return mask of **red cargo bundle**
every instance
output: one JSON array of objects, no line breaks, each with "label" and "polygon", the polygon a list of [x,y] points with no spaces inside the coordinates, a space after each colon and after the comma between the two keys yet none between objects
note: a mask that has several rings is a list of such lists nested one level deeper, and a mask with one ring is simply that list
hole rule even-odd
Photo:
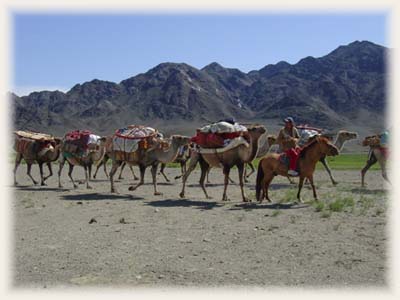
[{"label": "red cargo bundle", "polygon": [[66,144],[65,142],[64,150],[68,149],[70,151],[65,151],[73,153],[78,151],[79,150],[86,150],[89,139],[89,137],[91,133],[89,130],[85,130],[79,131],[81,130],[77,130],[67,133],[65,136]]}]

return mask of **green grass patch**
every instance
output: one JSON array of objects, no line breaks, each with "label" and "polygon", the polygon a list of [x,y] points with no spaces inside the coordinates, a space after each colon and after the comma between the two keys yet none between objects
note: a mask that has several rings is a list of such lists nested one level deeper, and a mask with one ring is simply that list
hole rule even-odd
[{"label": "green grass patch", "polygon": [[319,202],[315,202],[314,201],[313,206],[316,212],[320,212],[324,210],[325,205],[324,202],[318,201]]},{"label": "green grass patch", "polygon": [[328,209],[333,212],[341,212],[346,210],[347,211],[353,212],[355,204],[354,199],[351,197],[345,197],[343,198],[339,198],[332,202],[328,204]]}]

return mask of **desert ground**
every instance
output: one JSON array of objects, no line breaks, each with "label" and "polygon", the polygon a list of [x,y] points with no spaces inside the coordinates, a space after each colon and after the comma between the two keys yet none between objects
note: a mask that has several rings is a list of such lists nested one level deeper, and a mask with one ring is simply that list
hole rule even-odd
[{"label": "desert ground", "polygon": [[[110,194],[110,184],[101,169],[96,180],[92,182],[93,189],[87,190],[84,184],[73,190],[65,167],[62,177],[64,189],[57,189],[57,174],[52,176],[45,187],[34,186],[26,174],[26,165],[21,165],[17,173],[18,187],[10,187],[14,192],[12,207],[12,279],[14,288],[103,287],[210,287],[243,286],[248,287],[307,287],[311,288],[342,287],[356,288],[371,287],[386,287],[388,270],[387,261],[389,187],[384,184],[379,171],[369,171],[366,176],[367,188],[360,188],[360,171],[333,171],[340,184],[334,188],[325,171],[316,171],[316,182],[320,203],[313,203],[311,190],[307,185],[303,190],[304,204],[294,204],[297,188],[282,177],[276,177],[269,192],[274,203],[241,203],[239,185],[233,184],[228,187],[229,202],[221,202],[223,178],[221,170],[213,169],[210,174],[211,183],[207,188],[213,199],[206,199],[198,183],[200,170],[193,172],[188,181],[185,199],[179,199],[181,181],[173,179],[181,170],[177,168],[168,168],[166,172],[171,180],[170,184],[158,175],[160,196],[154,196],[149,169],[146,175],[146,184],[133,192],[127,191],[133,180],[129,169],[124,170],[124,179],[115,183],[120,194]],[[254,199],[255,173],[246,186],[247,194]],[[85,179],[82,168],[76,167],[73,176],[79,180]],[[38,167],[33,165],[33,176],[39,180]],[[237,182],[237,170],[232,170],[231,177]]]}]

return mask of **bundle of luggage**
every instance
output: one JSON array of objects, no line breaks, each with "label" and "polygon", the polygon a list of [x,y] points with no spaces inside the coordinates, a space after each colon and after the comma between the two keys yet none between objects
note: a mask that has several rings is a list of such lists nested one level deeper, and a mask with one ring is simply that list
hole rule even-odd
[{"label": "bundle of luggage", "polygon": [[296,127],[299,133],[300,137],[298,144],[301,146],[307,143],[308,140],[312,137],[316,135],[319,135],[322,131],[322,129],[317,128],[309,126],[308,124],[304,124],[302,125],[297,125]]},{"label": "bundle of luggage", "polygon": [[246,127],[235,122],[231,120],[221,120],[221,121],[204,126],[196,130],[196,136],[191,138],[191,142],[192,142],[203,148],[221,148],[226,147],[234,140],[241,137],[249,141],[249,139]]},{"label": "bundle of luggage", "polygon": [[126,127],[116,130],[116,131],[113,137],[113,150],[128,153],[134,152],[140,149],[146,150],[154,146],[162,136],[156,129],[139,125],[130,125]]},{"label": "bundle of luggage", "polygon": [[17,152],[22,153],[26,152],[28,147],[35,147],[32,152],[40,154],[47,151],[51,149],[55,146],[55,139],[52,135],[35,132],[29,131],[13,131],[17,138],[15,139],[14,150]]},{"label": "bundle of luggage", "polygon": [[65,134],[64,139],[63,152],[72,155],[82,156],[86,154],[91,151],[98,151],[100,148],[99,139],[100,141],[100,136],[94,134],[88,130],[75,130]]}]

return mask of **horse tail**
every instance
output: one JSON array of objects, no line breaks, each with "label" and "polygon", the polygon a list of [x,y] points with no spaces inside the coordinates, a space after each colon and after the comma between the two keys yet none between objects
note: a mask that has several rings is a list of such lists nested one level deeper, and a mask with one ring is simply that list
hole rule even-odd
[{"label": "horse tail", "polygon": [[260,193],[262,188],[262,181],[264,177],[264,172],[262,166],[262,160],[260,160],[259,163],[257,172],[256,185],[256,200],[261,200],[260,197],[261,197]]}]

